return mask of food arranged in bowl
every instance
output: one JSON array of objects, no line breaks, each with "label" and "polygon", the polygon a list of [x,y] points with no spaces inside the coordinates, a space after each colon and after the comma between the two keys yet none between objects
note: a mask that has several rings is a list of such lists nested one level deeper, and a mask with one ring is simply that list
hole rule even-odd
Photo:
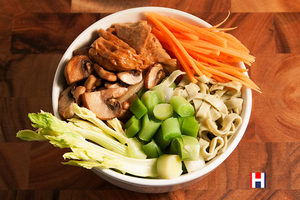
[{"label": "food arranged in bowl", "polygon": [[[251,65],[255,58],[249,54],[249,50],[234,37],[226,32],[232,28],[220,29],[221,23],[215,26],[209,26],[204,23],[200,26],[187,22],[195,19],[191,16],[171,9],[162,8],[160,14],[154,7],[133,9],[119,14],[110,15],[98,28],[96,22],[74,41],[62,59],[58,69],[54,83],[54,115],[44,112],[28,114],[36,131],[27,130],[19,131],[16,137],[31,141],[49,140],[54,146],[71,149],[71,153],[66,153],[62,156],[68,160],[65,164],[80,166],[98,171],[105,176],[134,184],[159,186],[158,182],[150,181],[179,180],[172,183],[164,182],[165,186],[188,182],[209,172],[222,162],[233,150],[241,138],[249,120],[251,108],[251,89],[260,90],[247,75],[247,71],[242,62]],[[115,20],[130,12],[134,13],[129,21]],[[80,37],[94,35],[96,30],[97,36],[87,41],[81,42]],[[179,179],[195,172],[195,177]],[[217,163],[209,169],[205,170],[212,162]],[[131,181],[142,179],[144,183]]]}]

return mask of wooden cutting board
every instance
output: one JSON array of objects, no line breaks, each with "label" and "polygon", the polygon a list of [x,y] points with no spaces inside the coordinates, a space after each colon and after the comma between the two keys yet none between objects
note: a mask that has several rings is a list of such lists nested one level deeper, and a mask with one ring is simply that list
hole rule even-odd
[{"label": "wooden cutting board", "polygon": [[[268,0],[222,0],[218,1],[202,0],[159,0],[122,1],[112,0],[69,0],[47,1],[43,0],[33,1],[7,1],[1,0],[0,13],[0,159],[0,199],[150,199],[269,199],[300,199],[300,56],[300,1]],[[32,128],[26,114],[42,110],[52,112],[51,96],[52,82],[56,68],[64,52],[73,40],[88,26],[111,13],[125,9],[140,6],[159,6],[173,8],[193,14],[212,24],[217,24],[225,18],[230,10],[232,14],[222,27],[238,27],[230,32],[250,49],[256,60],[249,70],[250,77],[261,89],[262,93],[253,92],[253,106],[249,126],[240,144],[224,163],[203,179],[183,189],[163,194],[145,194],[128,191],[117,187],[107,182],[86,169],[62,165],[62,155],[66,150],[55,148],[47,142],[24,142],[15,137],[17,130]],[[251,172],[266,172],[266,189],[250,189],[250,176]]]}]

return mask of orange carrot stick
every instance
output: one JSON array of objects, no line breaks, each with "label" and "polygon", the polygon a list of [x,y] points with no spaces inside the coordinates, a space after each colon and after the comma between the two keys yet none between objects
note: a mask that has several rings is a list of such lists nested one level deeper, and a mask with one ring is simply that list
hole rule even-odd
[{"label": "orange carrot stick", "polygon": [[220,52],[233,57],[238,58],[250,66],[255,60],[255,58],[251,55],[244,52],[239,51],[231,48],[223,48],[219,46],[215,45],[203,40],[194,41],[184,40],[179,39],[180,42],[182,43],[191,44],[195,46],[210,49],[219,50]]},{"label": "orange carrot stick", "polygon": [[214,44],[224,47],[226,47],[226,40],[223,38],[217,35],[212,32],[208,31],[203,28],[195,27],[197,28],[192,28],[187,26],[187,23],[183,23],[178,21],[173,18],[163,16],[156,13],[151,12],[147,12],[146,15],[154,17],[165,25],[171,30],[176,30],[180,33],[182,32],[191,33],[195,35],[204,40],[209,41]]},{"label": "orange carrot stick", "polygon": [[198,54],[195,56],[200,59],[207,62],[221,67],[228,68],[233,70],[237,70],[242,72],[246,72],[249,70],[245,69],[236,67],[223,63],[219,62],[216,60],[210,58],[206,56],[200,55],[202,54]]},{"label": "orange carrot stick", "polygon": [[152,21],[161,32],[167,36],[166,38],[174,53],[184,68],[191,81],[195,83],[197,82],[197,80],[194,75],[189,68],[188,64],[190,64],[193,68],[197,68],[189,55],[179,42],[175,37],[160,21],[150,14],[148,13],[146,13],[147,17]]},{"label": "orange carrot stick", "polygon": [[[176,56],[181,65],[186,72],[192,82],[198,82],[194,74],[203,75],[213,78],[219,82],[236,81],[256,91],[260,92],[259,87],[248,77],[243,73],[249,70],[232,66],[237,62],[241,61],[250,66],[255,60],[255,57],[249,54],[249,50],[237,39],[233,36],[224,32],[218,27],[225,22],[229,15],[228,15],[224,21],[210,28],[201,28],[185,22],[168,17],[162,16],[155,13],[151,12],[146,14],[150,23],[154,24],[155,27],[152,29],[152,33],[159,39],[165,49]],[[223,30],[228,30],[231,28],[226,28]]]}]

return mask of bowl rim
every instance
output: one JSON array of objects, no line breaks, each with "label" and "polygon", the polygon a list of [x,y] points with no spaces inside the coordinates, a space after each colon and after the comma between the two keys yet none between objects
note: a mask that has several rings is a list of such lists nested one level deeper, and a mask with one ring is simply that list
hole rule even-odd
[{"label": "bowl rim", "polygon": [[[242,116],[243,121],[242,124],[237,131],[232,137],[234,137],[228,145],[227,149],[223,153],[218,155],[203,168],[199,170],[189,173],[184,174],[177,178],[171,179],[155,179],[139,177],[129,176],[131,175],[125,175],[109,169],[92,169],[96,174],[101,175],[107,176],[115,180],[117,180],[127,184],[149,187],[149,186],[154,187],[171,186],[186,183],[194,180],[204,176],[208,174],[218,167],[220,164],[224,162],[227,158],[234,150],[240,142],[245,132],[249,122],[251,113],[252,105],[252,90],[243,86],[242,91],[243,99],[247,98],[247,104],[244,103],[243,107]],[[88,27],[82,32],[76,38],[70,45],[63,55],[60,61],[56,70],[53,82],[52,89],[52,103],[53,111],[55,116],[61,118],[57,110],[57,106],[59,94],[58,92],[62,89],[61,83],[58,82],[59,78],[62,74],[62,67],[66,61],[67,55],[72,54],[74,47],[82,37],[93,29],[95,30],[101,28],[96,25],[100,24],[106,20],[117,17],[121,15],[129,14],[134,12],[138,13],[139,12],[153,11],[161,13],[165,13],[177,15],[187,20],[202,26],[211,27],[211,25],[205,21],[189,13],[171,8],[152,6],[146,6],[140,7],[132,8],[116,12],[100,19]],[[240,68],[246,68],[243,62],[236,63]],[[247,72],[244,73],[248,76]]]}]

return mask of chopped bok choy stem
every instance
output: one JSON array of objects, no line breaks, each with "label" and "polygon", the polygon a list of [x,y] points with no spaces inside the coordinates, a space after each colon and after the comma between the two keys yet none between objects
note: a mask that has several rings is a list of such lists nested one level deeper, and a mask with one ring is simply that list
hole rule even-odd
[{"label": "chopped bok choy stem", "polygon": [[114,137],[118,140],[123,144],[126,144],[128,140],[128,137],[127,137],[123,134],[116,131],[108,127],[102,120],[98,119],[94,113],[88,109],[83,107],[79,107],[76,103],[72,103],[72,108],[75,114],[81,118],[87,120],[91,122],[97,126],[101,129],[106,133],[109,134]]},{"label": "chopped bok choy stem", "polygon": [[33,127],[38,128],[37,132],[25,130],[17,133],[18,138],[30,141],[37,139],[38,141],[48,139],[55,147],[64,148],[69,148],[73,151],[66,153],[62,156],[66,159],[70,159],[69,161],[64,163],[65,164],[80,166],[88,169],[95,168],[108,168],[117,170],[123,173],[126,173],[142,177],[151,177],[155,178],[159,176],[156,165],[157,159],[140,159],[130,158],[108,150],[94,143],[88,141],[80,134],[75,131],[69,129],[65,122],[60,120],[49,113],[41,111],[39,114],[29,114],[29,118],[33,123]]}]

